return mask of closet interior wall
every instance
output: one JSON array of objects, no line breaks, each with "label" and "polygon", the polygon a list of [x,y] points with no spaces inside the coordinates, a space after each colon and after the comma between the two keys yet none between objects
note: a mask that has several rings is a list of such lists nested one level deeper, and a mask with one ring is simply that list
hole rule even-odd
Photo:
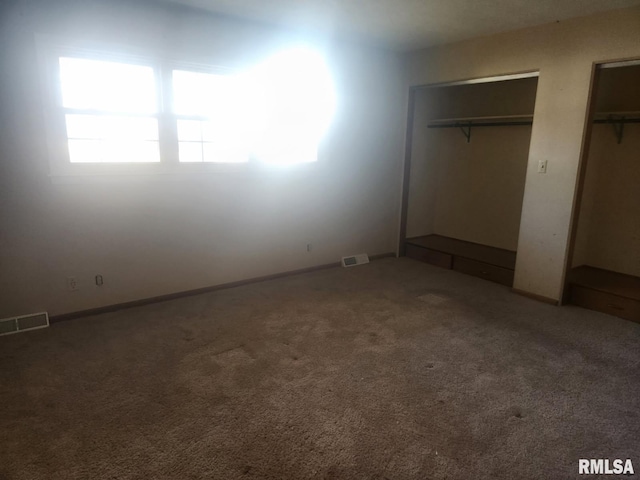
[{"label": "closet interior wall", "polygon": [[502,117],[533,114],[537,82],[537,77],[523,79],[453,86],[427,87],[416,92],[406,238],[436,234],[513,251],[517,249],[518,235],[531,131],[531,126],[510,126],[472,127],[469,144],[460,128],[428,128],[429,123],[439,119],[462,119],[472,117]]}]

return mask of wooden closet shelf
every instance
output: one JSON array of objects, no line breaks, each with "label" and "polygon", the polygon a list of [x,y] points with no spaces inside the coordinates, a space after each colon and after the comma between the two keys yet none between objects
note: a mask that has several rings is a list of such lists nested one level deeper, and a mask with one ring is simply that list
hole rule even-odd
[{"label": "wooden closet shelf", "polygon": [[464,126],[489,126],[528,125],[532,123],[533,115],[528,114],[526,115],[515,115],[493,116],[460,117],[454,118],[433,119],[426,125],[430,128],[448,128]]}]

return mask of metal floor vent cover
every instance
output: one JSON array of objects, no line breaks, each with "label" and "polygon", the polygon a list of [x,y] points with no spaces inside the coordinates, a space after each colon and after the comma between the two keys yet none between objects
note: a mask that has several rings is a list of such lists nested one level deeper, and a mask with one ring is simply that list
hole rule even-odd
[{"label": "metal floor vent cover", "polygon": [[367,254],[360,254],[352,256],[342,257],[341,262],[343,267],[350,267],[369,263],[369,258]]},{"label": "metal floor vent cover", "polygon": [[48,327],[49,325],[49,320],[47,312],[38,313],[8,318],[0,320],[0,336]]}]

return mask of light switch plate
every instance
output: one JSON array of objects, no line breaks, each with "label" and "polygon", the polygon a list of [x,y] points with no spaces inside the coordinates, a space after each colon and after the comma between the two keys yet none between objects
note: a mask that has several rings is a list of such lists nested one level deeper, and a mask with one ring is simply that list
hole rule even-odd
[{"label": "light switch plate", "polygon": [[538,173],[546,173],[547,169],[547,160],[540,160],[538,163]]}]

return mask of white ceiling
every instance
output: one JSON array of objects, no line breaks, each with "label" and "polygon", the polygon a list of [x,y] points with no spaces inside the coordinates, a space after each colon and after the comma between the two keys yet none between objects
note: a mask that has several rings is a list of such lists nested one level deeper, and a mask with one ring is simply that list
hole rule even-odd
[{"label": "white ceiling", "polygon": [[640,0],[160,0],[199,8],[211,11],[294,28],[325,32],[332,32],[384,47],[399,50],[415,49],[505,31],[564,20],[571,18],[640,4]]}]

